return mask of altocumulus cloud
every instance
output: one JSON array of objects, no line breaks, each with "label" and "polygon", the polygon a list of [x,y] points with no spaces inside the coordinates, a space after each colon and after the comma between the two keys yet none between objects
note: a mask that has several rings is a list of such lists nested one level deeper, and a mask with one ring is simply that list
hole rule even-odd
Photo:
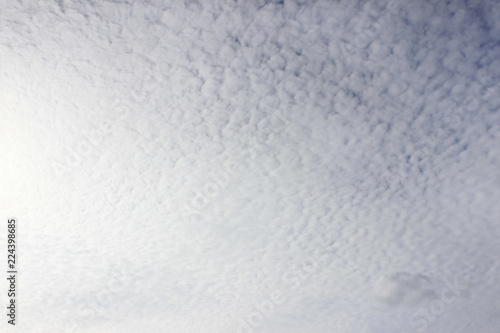
[{"label": "altocumulus cloud", "polygon": [[[500,4],[496,1],[266,1],[67,1],[25,2],[1,0],[0,25],[0,151],[5,160],[0,164],[1,217],[17,216],[20,227],[21,272],[19,325],[22,331],[139,332],[234,332],[253,312],[260,311],[263,320],[250,328],[257,332],[399,332],[403,331],[458,332],[492,332],[498,328],[499,235],[499,152]],[[317,265],[309,259],[318,249],[312,229],[335,254]],[[281,291],[282,303],[266,309],[274,289]],[[468,287],[463,291],[453,283],[460,276]],[[53,171],[62,165],[62,176]]]}]

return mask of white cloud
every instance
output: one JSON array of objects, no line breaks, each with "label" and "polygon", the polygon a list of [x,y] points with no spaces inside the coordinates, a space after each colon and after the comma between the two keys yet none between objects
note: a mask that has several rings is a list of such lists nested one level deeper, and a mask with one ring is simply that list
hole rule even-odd
[{"label": "white cloud", "polygon": [[[3,0],[0,16],[0,153],[1,218],[18,216],[20,228],[20,331],[61,332],[164,332],[232,332],[278,289],[286,300],[252,328],[256,332],[399,332],[418,328],[410,321],[418,319],[428,332],[489,332],[498,328],[498,240],[499,194],[498,155],[499,57],[498,38],[500,5],[494,1],[443,2],[431,0],[416,4],[405,1],[357,2],[305,1],[144,1],[22,2]],[[437,312],[444,280],[463,276],[469,283],[463,294]],[[317,236],[332,253],[304,280],[297,275],[315,264],[305,264],[318,248]],[[413,317],[420,308],[430,310],[431,317]],[[283,280],[286,275],[300,284],[294,289]],[[58,177],[54,170],[63,165],[66,171]],[[67,164],[75,152],[79,159]]]}]

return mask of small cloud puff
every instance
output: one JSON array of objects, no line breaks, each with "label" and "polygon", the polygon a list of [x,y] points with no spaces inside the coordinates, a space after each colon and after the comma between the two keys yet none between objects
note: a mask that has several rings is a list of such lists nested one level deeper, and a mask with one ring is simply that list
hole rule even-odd
[{"label": "small cloud puff", "polygon": [[373,292],[373,297],[379,305],[391,307],[408,306],[416,306],[422,304],[435,298],[437,294],[430,279],[424,275],[420,274],[412,274],[405,272],[396,272],[387,274],[381,277],[375,284]]}]

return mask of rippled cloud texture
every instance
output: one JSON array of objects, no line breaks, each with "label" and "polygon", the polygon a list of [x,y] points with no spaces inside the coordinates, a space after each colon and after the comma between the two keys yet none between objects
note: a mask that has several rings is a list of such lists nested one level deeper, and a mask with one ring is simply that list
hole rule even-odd
[{"label": "rippled cloud texture", "polygon": [[[500,7],[499,1],[292,1],[175,1],[159,0],[137,1],[28,1],[0,0],[0,215],[3,221],[14,215],[19,220],[19,319],[15,329],[2,320],[2,332],[151,332],[304,333],[498,332],[500,326],[499,243]],[[0,246],[7,238],[2,228]]]}]

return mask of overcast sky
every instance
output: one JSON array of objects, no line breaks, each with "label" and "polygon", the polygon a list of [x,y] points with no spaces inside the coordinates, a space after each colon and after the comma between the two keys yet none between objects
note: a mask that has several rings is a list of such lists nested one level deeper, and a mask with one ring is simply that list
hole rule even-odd
[{"label": "overcast sky", "polygon": [[[500,1],[452,1],[293,1],[43,0],[0,0],[0,247],[6,250],[6,220],[14,216],[18,222],[18,319],[14,329],[2,313],[2,332],[304,333],[499,332],[500,322],[500,153]],[[1,280],[2,308],[7,302],[7,281]]]}]

